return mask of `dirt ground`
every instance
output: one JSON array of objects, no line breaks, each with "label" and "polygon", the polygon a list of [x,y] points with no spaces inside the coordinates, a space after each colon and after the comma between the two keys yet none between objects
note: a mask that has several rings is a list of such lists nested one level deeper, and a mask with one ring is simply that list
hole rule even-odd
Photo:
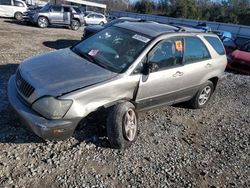
[{"label": "dirt ground", "polygon": [[87,126],[75,132],[73,137],[65,141],[55,142],[43,141],[27,129],[14,114],[8,102],[7,95],[7,83],[9,78],[24,59],[44,52],[68,47],[81,39],[81,30],[75,31],[65,28],[50,28],[44,29],[15,22],[13,20],[0,18],[0,187],[212,187],[250,187],[250,77],[231,73],[227,73],[227,78],[220,86],[207,107],[201,110],[192,110],[183,105],[177,105],[154,110],[140,114],[140,132],[138,140],[129,149],[122,151],[110,149],[104,126],[101,122],[96,121],[94,117],[88,121]]}]

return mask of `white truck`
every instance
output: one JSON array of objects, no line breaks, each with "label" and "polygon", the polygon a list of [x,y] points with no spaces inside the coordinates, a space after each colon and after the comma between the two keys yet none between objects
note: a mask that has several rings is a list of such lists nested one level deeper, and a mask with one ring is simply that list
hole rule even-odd
[{"label": "white truck", "polygon": [[25,2],[21,1],[22,0],[1,0],[0,3],[0,17],[6,17],[15,18],[17,20],[22,20],[24,12],[26,12],[28,8]]}]

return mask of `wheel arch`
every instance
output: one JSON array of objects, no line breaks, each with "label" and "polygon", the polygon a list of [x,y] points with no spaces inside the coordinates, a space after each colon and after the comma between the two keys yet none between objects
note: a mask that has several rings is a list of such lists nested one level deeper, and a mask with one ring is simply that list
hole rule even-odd
[{"label": "wheel arch", "polygon": [[76,20],[77,21],[81,24],[80,19],[78,18],[72,18],[72,20]]},{"label": "wheel arch", "polygon": [[217,77],[213,77],[209,79],[208,80],[212,82],[214,86],[214,91],[216,89],[219,78]]},{"label": "wheel arch", "polygon": [[120,99],[109,103],[103,105],[102,107],[107,108],[111,107],[119,103],[128,102],[132,103],[135,107],[136,106],[136,102],[134,100],[127,98],[122,98],[124,99]]}]

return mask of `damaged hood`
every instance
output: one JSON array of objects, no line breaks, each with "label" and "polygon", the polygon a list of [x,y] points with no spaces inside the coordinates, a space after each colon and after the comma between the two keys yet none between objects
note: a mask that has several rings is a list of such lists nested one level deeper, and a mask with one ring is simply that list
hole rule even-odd
[{"label": "damaged hood", "polygon": [[35,89],[36,98],[47,95],[52,96],[59,96],[66,93],[85,87],[108,80],[116,76],[118,74],[107,70],[80,57],[69,49],[63,49],[57,51],[46,53],[26,60],[19,66],[19,70],[21,75],[28,83],[32,85]]}]

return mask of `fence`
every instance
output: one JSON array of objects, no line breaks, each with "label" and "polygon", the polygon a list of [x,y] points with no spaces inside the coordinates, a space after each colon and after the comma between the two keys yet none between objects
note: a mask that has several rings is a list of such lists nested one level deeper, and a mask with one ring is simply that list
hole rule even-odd
[{"label": "fence", "polygon": [[234,37],[239,38],[249,38],[250,40],[250,27],[248,26],[234,24],[230,24],[217,22],[213,22],[200,20],[186,19],[180,18],[176,18],[160,16],[145,14],[141,14],[129,12],[115,11],[109,11],[109,13],[111,16],[120,17],[127,17],[140,18],[146,20],[150,20],[159,22],[164,23],[174,23],[178,24],[197,25],[199,21],[200,22],[206,22],[207,25],[213,29],[211,30],[219,30],[231,32]]}]

